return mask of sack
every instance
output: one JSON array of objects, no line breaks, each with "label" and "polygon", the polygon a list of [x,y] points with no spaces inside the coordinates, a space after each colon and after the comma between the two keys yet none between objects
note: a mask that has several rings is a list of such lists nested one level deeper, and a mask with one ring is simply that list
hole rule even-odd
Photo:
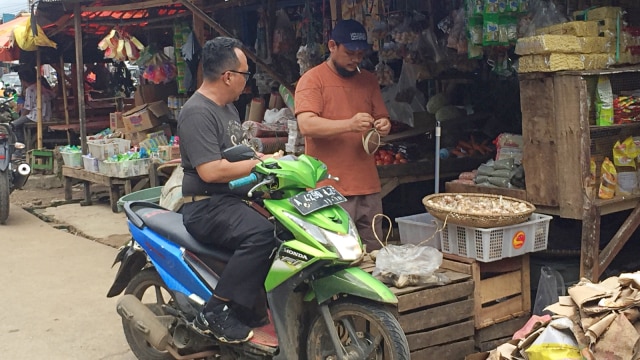
[{"label": "sack", "polygon": [[37,50],[38,46],[43,46],[57,48],[57,44],[49,39],[45,34],[42,28],[38,25],[36,25],[37,30],[37,34],[35,37],[32,30],[31,25],[32,18],[30,17],[23,26],[16,27],[13,31],[15,41],[19,47],[23,50],[28,51],[33,51]]},{"label": "sack", "polygon": [[182,183],[183,178],[184,174],[182,166],[177,166],[172,173],[170,177],[163,187],[161,192],[161,196],[159,201],[159,205],[167,209],[175,212],[179,211],[183,204]]}]

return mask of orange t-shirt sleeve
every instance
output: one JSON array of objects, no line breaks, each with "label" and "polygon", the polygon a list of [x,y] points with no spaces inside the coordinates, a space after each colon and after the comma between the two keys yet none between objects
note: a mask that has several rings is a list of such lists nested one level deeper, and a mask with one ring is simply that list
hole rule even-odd
[{"label": "orange t-shirt sleeve", "polygon": [[301,77],[296,87],[294,96],[295,110],[295,115],[305,112],[312,112],[316,114],[321,114],[323,111],[323,99],[321,86],[316,76],[313,75],[316,73],[307,73]]}]

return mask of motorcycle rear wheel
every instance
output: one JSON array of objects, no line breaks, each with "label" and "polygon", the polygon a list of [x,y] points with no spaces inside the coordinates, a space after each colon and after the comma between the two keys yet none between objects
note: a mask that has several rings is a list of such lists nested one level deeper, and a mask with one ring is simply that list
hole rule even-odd
[{"label": "motorcycle rear wheel", "polygon": [[[343,300],[329,306],[332,317],[342,344],[347,351],[344,359],[389,360],[410,360],[408,341],[400,325],[395,317],[383,305],[356,300]],[[324,360],[337,359],[336,351],[328,332],[323,317],[319,315],[311,324],[307,344],[307,360]],[[364,349],[368,350],[364,355],[360,351]]]},{"label": "motorcycle rear wheel", "polygon": [[[172,298],[171,294],[157,272],[151,268],[142,271],[133,277],[125,290],[125,294],[131,294],[135,296],[152,311],[155,315],[166,315],[162,307],[164,305],[168,305]],[[167,352],[159,351],[151,346],[145,339],[143,334],[138,330],[133,327],[130,321],[123,319],[122,321],[124,333],[127,341],[132,351],[139,360],[172,360],[175,358]]]},{"label": "motorcycle rear wheel", "polygon": [[10,201],[9,197],[10,193],[10,183],[8,169],[5,171],[0,171],[0,224],[4,225],[9,215]]}]

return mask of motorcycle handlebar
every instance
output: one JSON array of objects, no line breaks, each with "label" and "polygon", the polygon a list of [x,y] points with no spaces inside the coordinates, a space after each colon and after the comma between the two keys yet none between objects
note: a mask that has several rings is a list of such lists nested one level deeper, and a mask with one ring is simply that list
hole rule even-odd
[{"label": "motorcycle handlebar", "polygon": [[233,190],[234,189],[244,186],[253,184],[258,182],[258,178],[256,174],[254,173],[249,174],[249,175],[229,182],[229,188]]}]

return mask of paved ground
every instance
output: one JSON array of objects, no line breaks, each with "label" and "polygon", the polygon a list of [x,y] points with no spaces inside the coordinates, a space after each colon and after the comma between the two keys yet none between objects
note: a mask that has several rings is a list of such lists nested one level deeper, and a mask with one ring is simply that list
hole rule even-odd
[{"label": "paved ground", "polygon": [[[110,268],[117,250],[112,247],[58,230],[18,206],[12,206],[8,223],[0,228],[0,242],[3,246],[0,256],[1,271],[0,312],[0,359],[47,359],[56,360],[83,359],[134,360],[123,335],[119,317],[115,311],[116,299],[107,299],[105,295],[113,279],[117,269]],[[86,211],[90,207],[82,207],[85,211],[82,217],[97,217],[105,223],[110,223],[114,229],[118,226],[112,219],[106,220],[107,213],[98,207]],[[70,207],[81,205],[71,203]]]}]

